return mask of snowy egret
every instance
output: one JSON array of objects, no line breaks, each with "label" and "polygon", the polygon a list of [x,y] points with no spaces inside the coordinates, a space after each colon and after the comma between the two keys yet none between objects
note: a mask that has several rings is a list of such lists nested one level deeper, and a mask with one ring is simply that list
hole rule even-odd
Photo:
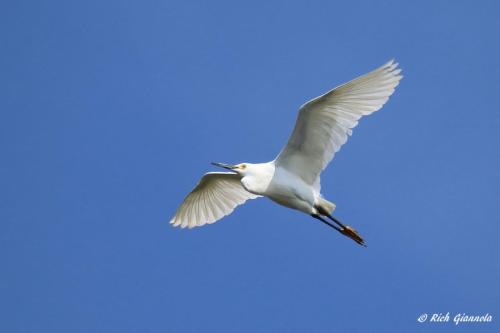
[{"label": "snowy egret", "polygon": [[337,87],[301,106],[294,129],[286,145],[273,161],[265,163],[241,163],[236,165],[217,163],[211,164],[230,170],[230,172],[210,172],[205,174],[194,189],[184,200],[170,222],[173,226],[194,227],[212,223],[231,213],[236,207],[248,200],[264,196],[279,204],[308,214],[364,246],[364,241],[355,229],[341,222],[331,214],[336,208],[335,204],[323,198],[321,194],[320,175],[346,140],[362,116],[371,114],[381,108],[392,94],[402,77],[398,64],[391,61],[369,73]]}]

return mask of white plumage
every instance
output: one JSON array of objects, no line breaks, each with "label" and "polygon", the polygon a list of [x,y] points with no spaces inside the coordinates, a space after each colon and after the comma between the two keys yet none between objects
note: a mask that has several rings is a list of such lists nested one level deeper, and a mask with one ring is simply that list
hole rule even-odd
[{"label": "white plumage", "polygon": [[182,227],[194,227],[212,223],[231,213],[238,205],[242,204],[249,199],[257,198],[258,196],[247,191],[242,187],[241,178],[238,174],[234,173],[210,172],[203,176],[193,191],[187,196],[171,222],[175,226],[179,225]]},{"label": "white plumage", "polygon": [[[380,109],[392,94],[402,77],[396,63],[391,61],[371,72],[357,78],[305,103],[300,109],[294,129],[286,145],[274,161],[259,164],[243,163],[236,165],[230,165],[218,163],[213,164],[232,170],[230,173],[206,173],[196,187],[185,199],[170,222],[173,226],[194,227],[214,222],[233,211],[235,207],[250,199],[265,196],[282,205],[299,210],[321,220],[363,245],[363,241],[356,231],[330,216],[336,205],[321,197],[320,174],[345,142],[362,116],[368,115]],[[328,217],[341,227],[336,227],[321,217]]]}]

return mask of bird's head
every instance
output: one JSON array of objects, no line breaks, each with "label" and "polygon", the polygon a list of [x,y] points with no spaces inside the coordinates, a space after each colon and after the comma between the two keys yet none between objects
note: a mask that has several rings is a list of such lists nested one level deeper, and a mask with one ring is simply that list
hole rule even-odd
[{"label": "bird's head", "polygon": [[235,165],[228,164],[222,163],[213,162],[210,164],[220,167],[230,170],[243,176],[247,175],[251,171],[252,167],[252,164],[248,163],[242,163]]}]

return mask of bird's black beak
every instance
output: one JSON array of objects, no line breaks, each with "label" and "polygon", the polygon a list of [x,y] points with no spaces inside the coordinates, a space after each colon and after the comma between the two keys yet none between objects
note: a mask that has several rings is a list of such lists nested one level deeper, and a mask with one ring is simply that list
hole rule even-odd
[{"label": "bird's black beak", "polygon": [[234,165],[232,165],[223,163],[211,162],[212,165],[224,168],[230,170],[234,170],[232,169],[238,168]]}]

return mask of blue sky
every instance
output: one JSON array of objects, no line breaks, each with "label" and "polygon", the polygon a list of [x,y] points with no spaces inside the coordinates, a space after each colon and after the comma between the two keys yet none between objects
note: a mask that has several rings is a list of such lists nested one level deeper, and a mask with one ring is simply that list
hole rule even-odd
[{"label": "blue sky", "polygon": [[[0,148],[2,159],[0,166],[0,263],[0,331],[5,332],[395,332],[443,331],[499,332],[500,308],[499,218],[496,209],[500,201],[500,116],[497,99],[500,89],[499,2],[462,3],[450,1],[205,2],[203,1],[19,1],[2,3],[0,13]],[[168,223],[178,205],[203,173],[213,169],[208,162],[262,162],[274,159],[293,127],[298,107],[307,100],[396,57],[406,76],[389,102],[380,112],[363,120],[322,177],[323,194],[337,204],[336,216],[359,230],[369,244],[366,249],[301,213],[280,207],[265,199],[251,201],[217,224],[193,230],[172,229]],[[493,324],[417,323],[418,315],[440,313],[493,314]]]}]

